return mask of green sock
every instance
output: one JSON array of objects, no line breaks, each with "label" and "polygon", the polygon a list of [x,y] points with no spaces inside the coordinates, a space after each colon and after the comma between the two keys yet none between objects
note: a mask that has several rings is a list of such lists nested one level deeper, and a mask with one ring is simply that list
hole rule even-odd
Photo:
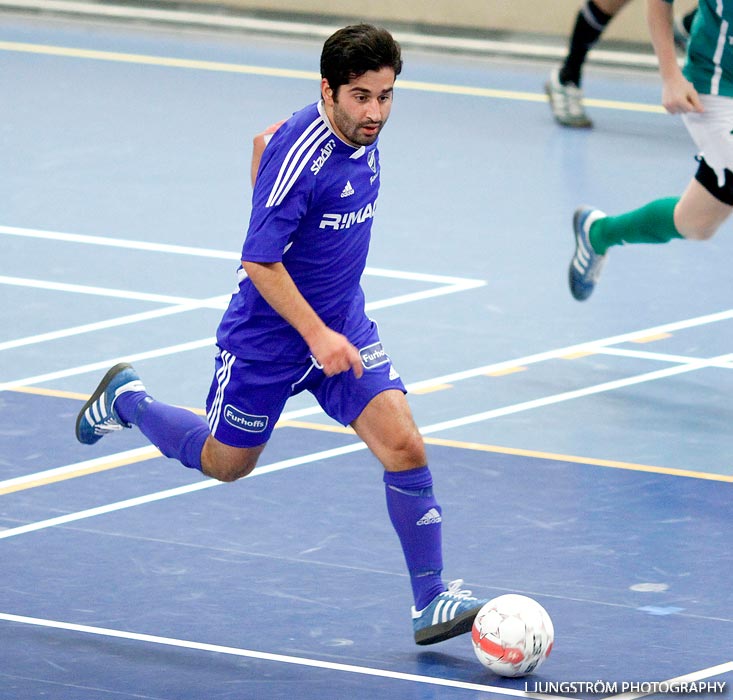
[{"label": "green sock", "polygon": [[635,210],[616,216],[609,216],[599,219],[592,224],[589,234],[591,244],[596,253],[603,256],[609,247],[626,243],[665,243],[675,238],[683,238],[674,225],[674,209],[680,197],[669,197],[653,201]]}]

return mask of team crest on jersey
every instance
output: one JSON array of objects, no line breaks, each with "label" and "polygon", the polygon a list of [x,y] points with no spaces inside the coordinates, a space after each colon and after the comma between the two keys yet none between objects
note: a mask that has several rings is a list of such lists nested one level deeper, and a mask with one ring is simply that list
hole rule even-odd
[{"label": "team crest on jersey", "polygon": [[376,150],[371,150],[368,155],[367,161],[370,168],[374,174],[370,179],[370,184],[373,184],[379,173],[376,160]]}]

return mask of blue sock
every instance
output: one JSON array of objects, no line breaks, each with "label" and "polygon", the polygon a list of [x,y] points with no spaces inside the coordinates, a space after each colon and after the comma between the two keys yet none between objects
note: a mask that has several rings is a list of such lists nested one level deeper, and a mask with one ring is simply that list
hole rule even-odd
[{"label": "blue sock", "polygon": [[169,405],[155,400],[145,392],[125,392],[116,399],[114,407],[119,417],[124,421],[138,426],[141,431],[166,457],[178,459],[184,466],[202,471],[201,454],[204,444],[210,433],[208,425],[204,419],[185,409]]},{"label": "blue sock", "polygon": [[441,575],[443,566],[442,551],[441,509],[433,494],[433,482],[429,467],[425,466],[410,470],[399,472],[384,472],[384,478],[388,513],[401,543],[410,576],[416,610],[422,610],[431,602],[434,597],[445,590]]}]

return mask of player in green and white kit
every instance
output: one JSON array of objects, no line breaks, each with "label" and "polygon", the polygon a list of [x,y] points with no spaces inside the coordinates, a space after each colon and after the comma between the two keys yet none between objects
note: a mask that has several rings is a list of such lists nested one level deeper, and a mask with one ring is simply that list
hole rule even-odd
[{"label": "player in green and white kit", "polygon": [[733,0],[700,0],[699,9],[691,30],[685,67],[682,72],[677,62],[673,34],[673,0],[647,0],[649,28],[663,82],[662,101],[668,113],[680,114],[698,149],[698,170],[681,196],[657,199],[638,209],[611,217],[592,207],[577,208],[574,216],[575,252],[570,265],[569,278],[571,292],[577,300],[587,299],[593,291],[610,246],[634,243],[665,243],[676,238],[703,240],[711,238],[733,210],[733,55],[731,40],[733,17]]}]

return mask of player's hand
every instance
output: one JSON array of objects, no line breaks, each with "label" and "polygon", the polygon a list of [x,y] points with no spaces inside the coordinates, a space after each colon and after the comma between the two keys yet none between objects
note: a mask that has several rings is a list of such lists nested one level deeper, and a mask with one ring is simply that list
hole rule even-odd
[{"label": "player's hand", "polygon": [[363,365],[359,352],[348,340],[345,336],[325,327],[321,332],[317,339],[313,341],[310,347],[313,356],[322,368],[326,376],[333,376],[351,369],[356,377],[360,378],[363,374]]},{"label": "player's hand", "polygon": [[680,74],[673,79],[665,81],[662,92],[662,103],[667,112],[673,114],[695,112],[703,112],[704,109],[697,92],[691,83]]}]

